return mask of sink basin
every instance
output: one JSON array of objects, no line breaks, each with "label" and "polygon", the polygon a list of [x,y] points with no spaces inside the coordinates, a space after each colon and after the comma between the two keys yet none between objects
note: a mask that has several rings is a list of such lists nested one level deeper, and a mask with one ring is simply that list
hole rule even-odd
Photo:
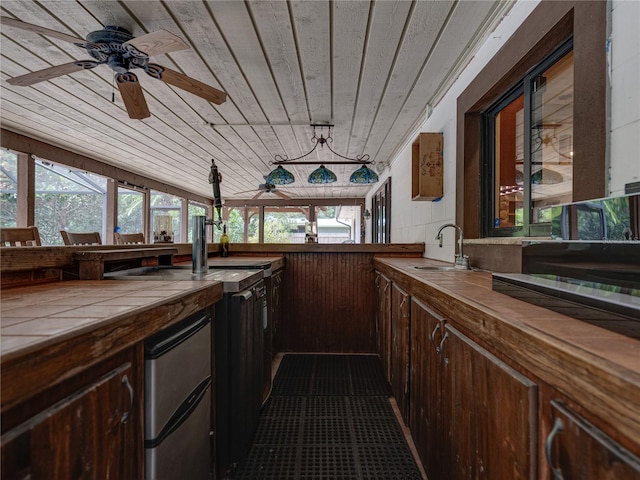
[{"label": "sink basin", "polygon": [[467,272],[472,270],[470,269],[460,269],[453,266],[414,266],[415,269],[427,271],[444,271]]}]

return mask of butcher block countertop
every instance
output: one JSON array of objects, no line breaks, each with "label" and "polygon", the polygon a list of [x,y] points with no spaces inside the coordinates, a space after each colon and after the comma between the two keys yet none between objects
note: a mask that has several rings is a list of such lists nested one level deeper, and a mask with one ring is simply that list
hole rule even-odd
[{"label": "butcher block countertop", "polygon": [[2,290],[0,325],[1,412],[5,411],[31,396],[76,374],[81,371],[220,300],[223,294],[223,284],[215,279],[137,281],[115,280],[91,281],[66,281]]},{"label": "butcher block countertop", "polygon": [[439,312],[456,327],[519,369],[529,373],[573,399],[640,447],[640,341],[600,328],[579,320],[510,297],[492,290],[491,272],[481,271],[455,272],[419,270],[415,266],[441,265],[441,262],[412,258],[388,258],[376,257],[375,268],[413,296],[423,301]]}]

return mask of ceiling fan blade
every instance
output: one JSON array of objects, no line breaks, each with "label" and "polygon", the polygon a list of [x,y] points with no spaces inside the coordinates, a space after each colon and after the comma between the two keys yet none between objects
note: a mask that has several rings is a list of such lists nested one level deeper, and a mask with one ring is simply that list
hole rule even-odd
[{"label": "ceiling fan blade", "polygon": [[169,84],[189,92],[206,100],[219,105],[225,102],[227,96],[224,92],[178,72],[156,64],[148,64],[145,70],[149,75],[162,81]]},{"label": "ceiling fan blade", "polygon": [[124,74],[116,74],[116,81],[129,117],[133,119],[143,119],[151,116],[141,87],[135,74],[129,72]]},{"label": "ceiling fan blade", "polygon": [[0,21],[3,26],[10,26],[56,38],[65,41],[72,43],[82,43],[86,40],[78,37],[77,37],[36,25],[21,21],[8,17],[0,16]]},{"label": "ceiling fan blade", "polygon": [[252,199],[256,199],[260,197],[264,192],[265,194],[265,191],[259,191],[257,194],[252,197]]},{"label": "ceiling fan blade", "polygon": [[291,198],[290,196],[282,192],[277,190],[273,190],[272,192],[278,196],[286,200],[290,200]]},{"label": "ceiling fan blade", "polygon": [[48,68],[20,76],[9,79],[7,81],[10,85],[27,86],[37,83],[55,78],[59,76],[76,72],[81,70],[93,68],[99,64],[99,62],[87,61],[77,61]]},{"label": "ceiling fan blade", "polygon": [[182,50],[190,48],[181,38],[165,30],[158,30],[135,38],[123,43],[123,45],[131,45],[140,51],[150,56]]}]

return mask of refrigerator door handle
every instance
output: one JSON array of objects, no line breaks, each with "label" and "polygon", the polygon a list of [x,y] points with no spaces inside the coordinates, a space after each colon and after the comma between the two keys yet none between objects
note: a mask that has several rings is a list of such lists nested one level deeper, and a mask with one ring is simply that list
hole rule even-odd
[{"label": "refrigerator door handle", "polygon": [[161,444],[163,440],[184,423],[197,407],[212,383],[212,378],[209,376],[201,382],[177,409],[162,429],[157,437],[152,439],[144,439],[145,448],[154,448]]}]

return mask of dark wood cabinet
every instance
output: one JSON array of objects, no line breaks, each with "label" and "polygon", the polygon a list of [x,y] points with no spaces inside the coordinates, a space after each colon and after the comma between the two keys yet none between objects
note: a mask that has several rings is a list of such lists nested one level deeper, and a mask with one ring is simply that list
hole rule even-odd
[{"label": "dark wood cabinet", "polygon": [[409,383],[411,388],[410,403],[409,426],[418,453],[429,478],[444,478],[440,473],[445,471],[446,459],[444,455],[444,431],[441,412],[442,359],[439,342],[443,339],[440,333],[444,326],[444,319],[419,301],[411,298],[411,325],[410,354],[411,362]]},{"label": "dark wood cabinet", "polygon": [[541,457],[540,478],[546,480],[591,479],[596,480],[640,480],[640,458],[622,446],[599,429],[585,417],[574,411],[560,400],[554,399],[543,403],[541,410],[541,438],[544,442],[545,456]]},{"label": "dark wood cabinet", "polygon": [[263,392],[263,400],[268,397],[271,387],[271,373],[272,362],[277,352],[281,351],[281,344],[279,334],[279,329],[281,317],[282,277],[283,270],[274,271],[271,276],[265,279],[267,289],[268,301],[268,316],[267,327],[264,331]]},{"label": "dark wood cabinet", "polygon": [[377,347],[387,381],[390,380],[390,373],[391,333],[391,281],[383,275],[377,272],[375,277],[376,287],[375,291],[376,297],[376,311]]},{"label": "dark wood cabinet", "polygon": [[397,285],[393,284],[391,288],[391,341],[390,364],[390,379],[391,387],[401,414],[406,424],[408,424],[409,416],[409,378],[410,352],[409,348],[410,326],[410,298],[409,294],[400,289]]},{"label": "dark wood cabinet", "polygon": [[537,385],[516,371],[446,322],[444,317],[418,300],[411,298],[410,402],[409,426],[418,452],[429,478],[444,479],[536,479],[537,455]]},{"label": "dark wood cabinet", "polygon": [[537,479],[537,385],[447,323],[444,328],[441,352],[443,373],[441,389],[443,438],[447,447],[448,473],[455,479],[481,478],[492,479],[505,478],[514,479]]},{"label": "dark wood cabinet", "polygon": [[[61,479],[65,478],[82,479],[108,478],[125,480],[142,477],[142,400],[132,351],[127,355],[119,355],[117,366],[90,381],[6,432],[2,436],[2,477],[8,479]],[[40,404],[50,392],[45,392],[42,396],[32,400],[36,404]],[[55,388],[51,395],[57,396],[61,389]],[[23,409],[18,406],[17,415]]]}]

